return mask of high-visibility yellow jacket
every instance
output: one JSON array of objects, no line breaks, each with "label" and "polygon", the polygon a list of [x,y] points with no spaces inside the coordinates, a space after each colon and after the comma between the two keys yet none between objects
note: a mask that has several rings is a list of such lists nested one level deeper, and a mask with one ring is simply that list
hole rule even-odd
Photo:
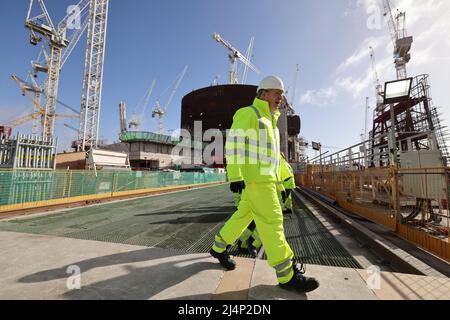
[{"label": "high-visibility yellow jacket", "polygon": [[295,189],[296,185],[295,184],[295,179],[293,170],[290,164],[282,157],[281,158],[281,179],[283,183],[284,188],[287,189]]},{"label": "high-visibility yellow jacket", "polygon": [[226,153],[228,181],[232,182],[243,181],[247,183],[260,183],[271,182],[278,183],[281,181],[280,174],[280,135],[277,126],[278,119],[280,115],[279,111],[271,113],[269,103],[256,98],[252,106],[243,108],[237,111],[233,119],[233,124],[228,134],[225,148]]}]

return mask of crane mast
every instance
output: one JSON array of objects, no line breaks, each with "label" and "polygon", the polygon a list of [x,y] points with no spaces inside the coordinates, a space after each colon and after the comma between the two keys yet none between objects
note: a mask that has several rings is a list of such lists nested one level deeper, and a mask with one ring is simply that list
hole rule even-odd
[{"label": "crane mast", "polygon": [[78,151],[88,151],[88,149],[96,148],[98,144],[99,123],[101,106],[103,73],[108,13],[109,0],[90,0],[90,5],[87,43],[83,83],[79,133],[78,142]]},{"label": "crane mast", "polygon": [[383,101],[384,91],[383,87],[380,82],[378,74],[376,67],[376,62],[375,55],[373,47],[369,46],[370,53],[371,65],[372,69],[374,86],[375,90],[376,106],[376,111],[381,112],[383,108]]},{"label": "crane mast", "polygon": [[68,46],[68,42],[65,36],[66,34],[66,29],[56,30],[43,1],[44,0],[38,0],[38,3],[42,12],[39,16],[31,17],[31,14],[34,0],[30,0],[30,4],[25,26],[30,29],[31,35],[30,41],[34,46],[43,39],[36,34],[40,34],[49,39],[50,54],[48,60],[48,72],[45,90],[46,96],[44,107],[45,111],[44,116],[44,130],[43,135],[49,138],[53,136],[55,116],[56,112],[56,102],[58,91],[58,86],[62,56],[62,49]]},{"label": "crane mast", "polygon": [[119,105],[119,109],[120,121],[121,134],[127,132],[126,115],[126,107],[125,102],[121,102]]},{"label": "crane mast", "polygon": [[[76,32],[73,43],[66,38],[67,31],[73,22],[80,17],[91,0],[81,0],[76,7],[80,9],[67,14],[56,27],[53,23],[43,0],[36,0],[40,9],[40,15],[32,16],[34,5],[34,0],[30,0],[25,26],[30,30],[30,43],[36,45],[42,40],[42,36],[48,40],[49,54],[44,50],[46,65],[32,62],[36,77],[38,71],[47,73],[47,78],[43,87],[45,95],[43,122],[43,136],[49,138],[53,136],[56,113],[57,100],[60,72],[63,65],[81,36],[83,30]],[[67,48],[69,48],[68,52],[64,51]]]},{"label": "crane mast", "polygon": [[291,106],[293,106],[297,103],[295,102],[296,96],[296,91],[298,79],[299,71],[300,73],[300,67],[298,63],[296,66],[296,69],[294,83],[292,90],[291,97],[291,103],[290,101]]}]

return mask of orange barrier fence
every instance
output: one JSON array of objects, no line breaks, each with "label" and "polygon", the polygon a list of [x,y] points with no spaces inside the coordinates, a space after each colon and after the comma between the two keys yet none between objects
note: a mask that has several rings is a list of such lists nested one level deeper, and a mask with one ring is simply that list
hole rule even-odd
[{"label": "orange barrier fence", "polygon": [[449,203],[449,178],[450,168],[430,168],[410,169],[376,168],[341,171],[335,166],[309,165],[296,175],[297,185],[311,189],[335,200],[341,207],[376,223],[386,226],[402,238],[450,262],[449,228],[450,224]]}]

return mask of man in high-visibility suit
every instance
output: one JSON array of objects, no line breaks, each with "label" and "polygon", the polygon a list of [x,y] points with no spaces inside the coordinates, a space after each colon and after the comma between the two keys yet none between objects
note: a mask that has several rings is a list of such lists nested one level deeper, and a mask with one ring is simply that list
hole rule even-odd
[{"label": "man in high-visibility suit", "polygon": [[257,95],[252,106],[238,110],[234,117],[232,127],[228,135],[226,145],[227,173],[231,191],[235,193],[242,193],[238,209],[215,236],[215,241],[210,252],[212,256],[218,259],[222,266],[229,270],[235,269],[236,264],[230,257],[227,251],[227,247],[235,242],[249,225],[254,220],[270,266],[275,268],[278,281],[282,288],[302,292],[308,292],[316,289],[320,285],[316,279],[305,277],[293,262],[294,255],[286,240],[284,232],[282,211],[278,198],[278,192],[280,188],[280,136],[277,126],[277,122],[280,115],[278,108],[283,97],[284,85],[280,78],[273,76],[269,76],[262,81],[257,91]]},{"label": "man in high-visibility suit", "polygon": [[284,215],[285,214],[291,214],[293,209],[292,202],[292,193],[296,186],[295,183],[295,179],[293,170],[289,163],[286,160],[283,153],[281,153],[281,177],[283,185],[285,190],[281,192],[281,202]]}]

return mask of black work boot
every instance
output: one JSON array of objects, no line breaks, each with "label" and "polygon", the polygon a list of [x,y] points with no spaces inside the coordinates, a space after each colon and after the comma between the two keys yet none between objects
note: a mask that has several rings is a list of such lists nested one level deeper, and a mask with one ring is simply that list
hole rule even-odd
[{"label": "black work boot", "polygon": [[291,291],[295,291],[301,293],[305,293],[310,292],[318,288],[320,284],[319,283],[315,278],[309,277],[311,278],[303,276],[304,270],[299,270],[296,265],[293,266],[294,272],[294,274],[292,278],[288,283],[284,284],[279,284],[281,288]]},{"label": "black work boot", "polygon": [[236,268],[236,264],[234,260],[231,259],[227,251],[226,251],[222,253],[218,253],[214,250],[212,249],[211,248],[210,253],[214,258],[218,259],[221,265],[228,270],[233,270]]},{"label": "black work boot", "polygon": [[252,256],[252,257],[256,257],[258,253],[257,249],[252,245],[248,245],[250,246],[246,249],[246,253]]}]

